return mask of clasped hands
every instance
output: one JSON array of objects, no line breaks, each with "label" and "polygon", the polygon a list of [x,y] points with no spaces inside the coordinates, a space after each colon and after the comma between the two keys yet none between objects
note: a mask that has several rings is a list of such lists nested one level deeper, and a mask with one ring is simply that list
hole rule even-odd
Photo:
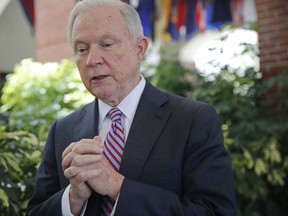
[{"label": "clasped hands", "polygon": [[92,139],[83,139],[77,142],[73,142],[65,149],[62,155],[62,168],[64,172],[65,177],[69,179],[70,183],[69,199],[72,213],[75,212],[79,213],[79,212],[86,201],[91,195],[93,191],[94,191],[102,195],[107,195],[116,200],[123,182],[124,176],[119,173],[112,167],[103,154],[104,146],[99,136],[97,136]]}]

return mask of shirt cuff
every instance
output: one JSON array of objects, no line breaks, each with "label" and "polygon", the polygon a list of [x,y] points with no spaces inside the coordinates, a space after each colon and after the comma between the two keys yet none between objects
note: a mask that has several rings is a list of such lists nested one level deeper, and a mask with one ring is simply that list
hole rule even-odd
[{"label": "shirt cuff", "polygon": [[119,193],[116,199],[115,203],[111,212],[110,216],[114,216],[117,205],[120,194]]}]

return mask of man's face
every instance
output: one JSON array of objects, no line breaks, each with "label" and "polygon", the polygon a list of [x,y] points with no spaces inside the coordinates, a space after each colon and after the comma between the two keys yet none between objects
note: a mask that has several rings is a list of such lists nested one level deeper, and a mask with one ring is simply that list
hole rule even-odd
[{"label": "man's face", "polygon": [[139,38],[137,42],[133,42],[127,26],[119,10],[114,7],[102,7],[78,15],[75,21],[72,33],[72,40],[76,61],[80,74],[82,80],[85,86],[93,95],[112,106],[119,104],[124,97],[128,95],[131,90],[140,82],[140,63],[146,51],[148,44],[147,38],[143,37]]}]

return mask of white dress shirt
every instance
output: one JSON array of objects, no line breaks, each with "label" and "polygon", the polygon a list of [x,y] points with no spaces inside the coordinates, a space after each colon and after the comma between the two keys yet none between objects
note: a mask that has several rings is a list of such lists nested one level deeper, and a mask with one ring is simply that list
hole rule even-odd
[{"label": "white dress shirt", "polygon": [[[139,101],[145,87],[146,82],[142,75],[139,83],[121,102],[117,107],[120,109],[123,114],[122,117],[122,121],[124,129],[125,135],[125,141],[126,141],[130,130]],[[109,130],[112,122],[108,115],[107,115],[112,107],[106,104],[102,101],[98,99],[99,113],[98,131],[103,143]],[[70,185],[68,185],[63,194],[61,202],[62,214],[64,216],[73,216],[70,210],[69,195]],[[112,211],[111,216],[113,216],[115,211],[118,199],[118,197]],[[83,216],[86,209],[87,201],[84,206],[82,211],[81,216]]]}]

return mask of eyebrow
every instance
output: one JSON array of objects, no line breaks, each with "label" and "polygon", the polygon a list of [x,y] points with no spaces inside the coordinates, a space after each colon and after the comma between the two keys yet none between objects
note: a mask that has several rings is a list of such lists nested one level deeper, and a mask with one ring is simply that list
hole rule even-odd
[{"label": "eyebrow", "polygon": [[[116,37],[112,34],[108,33],[107,35],[107,33],[101,36],[100,37],[99,41],[106,39],[109,39],[119,42],[122,40],[120,37]],[[87,43],[80,39],[76,39],[72,41],[73,47],[77,45],[78,44],[87,44]]]},{"label": "eyebrow", "polygon": [[75,49],[78,44],[85,44],[83,41],[79,40],[74,40],[76,41],[72,41],[73,48]]}]

